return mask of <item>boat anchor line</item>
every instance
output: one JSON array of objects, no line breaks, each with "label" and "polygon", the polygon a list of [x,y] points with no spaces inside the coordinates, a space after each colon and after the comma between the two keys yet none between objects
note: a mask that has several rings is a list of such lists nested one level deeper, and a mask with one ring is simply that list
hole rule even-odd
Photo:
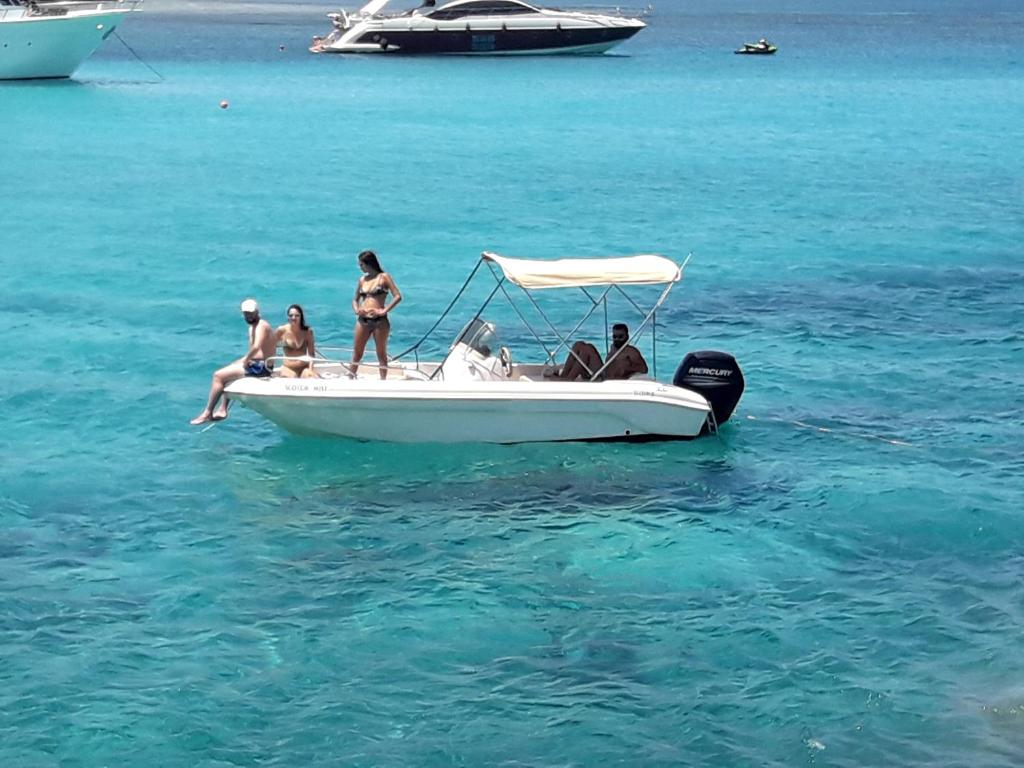
[{"label": "boat anchor line", "polygon": [[157,76],[160,81],[164,81],[165,77],[147,62],[125,41],[115,29],[112,34],[135,58]]},{"label": "boat anchor line", "polygon": [[760,421],[791,425],[800,428],[832,435],[837,437],[856,438],[881,441],[894,446],[912,448],[917,447],[913,444],[905,441],[893,439],[870,433],[856,432],[819,426],[796,420],[772,417],[759,417],[747,414],[746,419],[752,421]]}]

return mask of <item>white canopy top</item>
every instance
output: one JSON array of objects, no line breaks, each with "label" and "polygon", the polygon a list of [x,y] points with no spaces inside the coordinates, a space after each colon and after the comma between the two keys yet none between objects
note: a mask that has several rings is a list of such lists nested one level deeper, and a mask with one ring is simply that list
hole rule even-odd
[{"label": "white canopy top", "polygon": [[662,284],[679,281],[681,277],[681,268],[671,260],[663,256],[650,254],[608,258],[577,258],[553,260],[536,260],[507,257],[484,251],[481,258],[499,265],[507,279],[524,289],[532,289],[637,284]]}]

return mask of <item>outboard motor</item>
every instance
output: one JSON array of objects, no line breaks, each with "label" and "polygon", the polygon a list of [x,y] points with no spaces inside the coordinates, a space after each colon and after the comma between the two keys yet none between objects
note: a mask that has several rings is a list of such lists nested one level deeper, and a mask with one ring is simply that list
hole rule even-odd
[{"label": "outboard motor", "polygon": [[[732,355],[718,351],[709,350],[688,353],[679,366],[673,378],[673,385],[697,392],[706,398],[712,407],[715,423],[719,426],[725,423],[731,416],[744,390],[744,378],[738,363]],[[701,434],[711,431],[707,423]]]}]

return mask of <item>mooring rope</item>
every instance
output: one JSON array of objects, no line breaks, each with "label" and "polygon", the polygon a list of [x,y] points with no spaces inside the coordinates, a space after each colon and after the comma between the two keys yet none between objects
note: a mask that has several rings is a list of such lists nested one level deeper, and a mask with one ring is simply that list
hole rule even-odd
[{"label": "mooring rope", "polygon": [[115,29],[112,33],[131,54],[141,63],[151,71],[162,81],[166,79],[160,73],[147,62],[125,41],[123,39]]},{"label": "mooring rope", "polygon": [[864,439],[876,440],[900,447],[914,447],[913,443],[893,439],[871,433],[857,432],[814,425],[801,421],[770,417],[759,417],[751,415],[746,415],[746,420],[770,422],[790,425],[805,429],[840,437],[854,437]]}]

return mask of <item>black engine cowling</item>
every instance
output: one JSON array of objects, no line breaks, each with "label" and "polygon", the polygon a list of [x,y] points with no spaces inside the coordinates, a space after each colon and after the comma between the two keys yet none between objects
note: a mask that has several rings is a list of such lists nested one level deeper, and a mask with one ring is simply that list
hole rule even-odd
[{"label": "black engine cowling", "polygon": [[730,418],[744,390],[744,378],[738,363],[732,355],[718,351],[708,350],[688,353],[679,366],[673,379],[673,385],[697,392],[706,398],[711,405],[717,425],[722,425]]}]

